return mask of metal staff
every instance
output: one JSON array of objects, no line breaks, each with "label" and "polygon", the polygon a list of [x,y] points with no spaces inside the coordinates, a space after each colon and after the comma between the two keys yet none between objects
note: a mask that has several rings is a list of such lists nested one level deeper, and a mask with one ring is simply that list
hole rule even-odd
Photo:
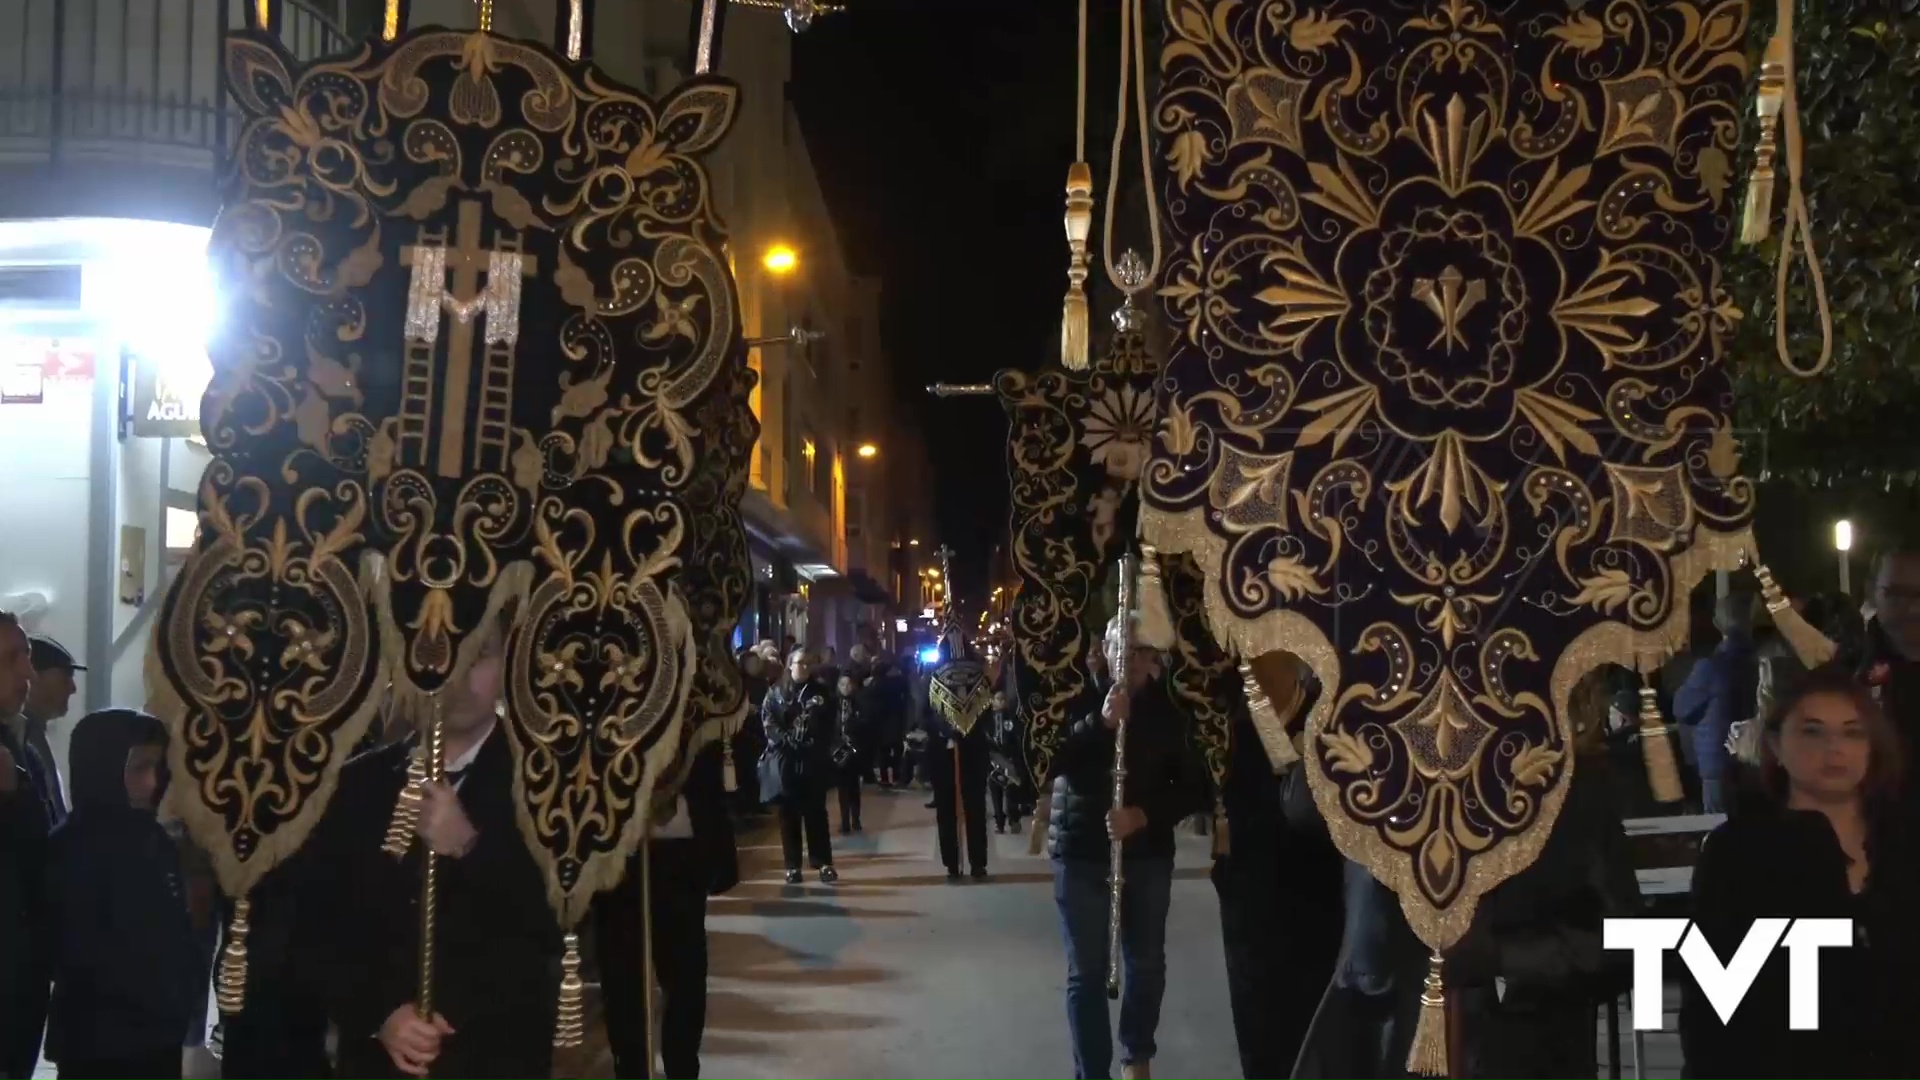
[{"label": "metal staff", "polygon": [[[422,840],[423,869],[421,885],[419,971],[419,990],[416,1002],[417,1012],[424,1020],[433,1017],[434,948],[437,894],[437,857],[430,844]],[[444,781],[444,732],[440,693],[432,694],[432,716],[427,735],[427,778],[430,783],[438,784]]]},{"label": "metal staff", "polygon": [[[1107,994],[1111,1000],[1120,996],[1121,971],[1120,945],[1123,877],[1123,842],[1113,838],[1110,849]],[[1118,589],[1118,618],[1120,626],[1120,650],[1110,661],[1114,684],[1123,694],[1128,693],[1127,670],[1132,648],[1132,618],[1135,558],[1130,552],[1121,556]],[[1115,733],[1111,809],[1118,810],[1123,804],[1127,771],[1124,758],[1128,715],[1123,712],[1116,726]]]}]

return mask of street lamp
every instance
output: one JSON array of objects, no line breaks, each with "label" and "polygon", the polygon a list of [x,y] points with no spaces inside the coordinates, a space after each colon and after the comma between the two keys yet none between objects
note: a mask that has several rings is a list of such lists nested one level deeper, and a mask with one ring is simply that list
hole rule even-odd
[{"label": "street lamp", "polygon": [[786,244],[776,243],[768,248],[761,260],[765,269],[778,276],[785,276],[793,272],[798,267],[798,255],[794,248]]},{"label": "street lamp", "polygon": [[1833,540],[1834,548],[1838,554],[1840,591],[1844,594],[1850,594],[1850,576],[1849,553],[1853,545],[1853,528],[1850,520],[1842,519],[1834,523]]},{"label": "street lamp", "polygon": [[869,442],[860,444],[857,449],[857,455],[863,459],[872,459],[876,457],[879,451],[878,447],[874,444]]}]

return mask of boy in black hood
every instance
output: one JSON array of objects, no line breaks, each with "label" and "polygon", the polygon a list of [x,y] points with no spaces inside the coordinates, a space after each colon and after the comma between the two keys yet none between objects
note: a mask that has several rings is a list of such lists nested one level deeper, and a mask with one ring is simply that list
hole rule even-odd
[{"label": "boy in black hood", "polygon": [[89,714],[76,725],[71,738],[71,814],[52,837],[49,880],[50,908],[56,925],[53,992],[47,1046],[62,1078],[180,1078],[182,1049],[204,982],[195,974],[196,954],[177,848],[154,814],[164,788],[165,728],[155,717],[131,710],[111,709]]}]

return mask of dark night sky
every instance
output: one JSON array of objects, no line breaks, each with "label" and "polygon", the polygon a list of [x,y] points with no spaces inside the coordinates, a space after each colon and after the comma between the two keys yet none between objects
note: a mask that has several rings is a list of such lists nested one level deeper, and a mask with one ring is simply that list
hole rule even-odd
[{"label": "dark night sky", "polygon": [[[1061,219],[1064,179],[1073,154],[1075,4],[1068,0],[849,0],[849,12],[825,18],[796,40],[791,95],[846,252],[855,270],[884,278],[882,328],[897,377],[899,406],[920,416],[935,470],[936,519],[941,535],[959,551],[962,596],[978,593],[988,546],[1006,540],[1005,419],[994,398],[932,400],[921,388],[934,381],[985,382],[1001,367],[1033,368],[1056,357],[1067,254]],[[1088,153],[1104,162],[1117,36],[1095,25]]]}]

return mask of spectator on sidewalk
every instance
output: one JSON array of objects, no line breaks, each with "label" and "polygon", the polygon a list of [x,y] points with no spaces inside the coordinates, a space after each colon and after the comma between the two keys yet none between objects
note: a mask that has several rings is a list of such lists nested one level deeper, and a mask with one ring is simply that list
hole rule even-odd
[{"label": "spectator on sidewalk", "polygon": [[1723,637],[1712,653],[1695,666],[1675,695],[1674,712],[1684,734],[1691,734],[1696,767],[1700,778],[1702,809],[1707,813],[1726,812],[1733,760],[1726,744],[1734,722],[1754,717],[1759,674],[1753,639],[1754,595],[1749,593],[1733,593],[1719,599],[1714,622]]},{"label": "spectator on sidewalk", "polygon": [[53,991],[46,1049],[62,1077],[104,1080],[156,1080],[181,1077],[183,1048],[192,1018],[205,998],[206,971],[199,968],[180,855],[173,839],[155,817],[165,782],[166,730],[157,718],[131,710],[109,709],[87,715],[74,728],[71,745],[72,812],[50,844],[49,893],[53,923]]}]

